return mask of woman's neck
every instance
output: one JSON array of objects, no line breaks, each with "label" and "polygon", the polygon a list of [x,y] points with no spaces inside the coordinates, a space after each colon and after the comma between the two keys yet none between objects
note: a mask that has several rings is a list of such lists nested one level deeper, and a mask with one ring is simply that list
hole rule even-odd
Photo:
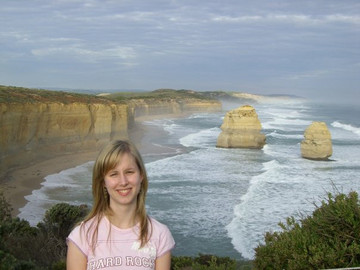
[{"label": "woman's neck", "polygon": [[112,206],[111,211],[112,209],[111,214],[107,215],[108,218],[111,224],[121,229],[126,229],[134,227],[137,224],[138,220],[136,214],[136,210],[134,209],[119,207],[121,208],[115,208],[115,210]]}]

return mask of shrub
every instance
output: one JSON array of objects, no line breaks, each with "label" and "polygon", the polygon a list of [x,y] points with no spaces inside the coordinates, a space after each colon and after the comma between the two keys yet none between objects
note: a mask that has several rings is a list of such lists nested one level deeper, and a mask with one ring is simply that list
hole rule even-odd
[{"label": "shrub", "polygon": [[188,256],[172,256],[171,261],[171,269],[178,270],[183,269],[187,269],[191,268],[191,267],[193,263],[193,258]]},{"label": "shrub", "polygon": [[88,211],[88,207],[85,205],[76,206],[65,203],[60,203],[53,206],[53,207],[46,211],[43,222],[39,223],[38,226],[40,233],[38,236],[38,242],[43,244],[39,247],[41,254],[39,251],[39,256],[35,257],[38,262],[42,265],[49,267],[52,263],[56,263],[56,268],[59,269],[66,256],[67,247],[66,242],[66,238],[76,223],[83,219]]},{"label": "shrub", "polygon": [[74,205],[70,205],[66,203],[60,203],[53,206],[53,207],[46,211],[43,222],[38,224],[38,227],[44,231],[51,233],[56,237],[60,239],[65,239],[69,234],[76,223],[83,219],[88,212],[88,207],[85,205],[76,206]]},{"label": "shrub", "polygon": [[290,217],[286,220],[286,224],[280,223],[279,225],[283,232],[265,233],[265,244],[258,246],[255,250],[255,257],[254,264],[256,269],[312,269],[350,267],[360,266],[360,206],[357,192],[350,192],[348,196],[344,194],[339,194],[335,196],[329,193],[327,199],[323,200],[320,206],[315,205],[316,208],[311,216],[303,217],[298,223],[294,217]]},{"label": "shrub", "polygon": [[[11,218],[6,209],[0,209],[0,213],[2,217],[7,217],[0,220],[0,270],[5,269],[14,269],[18,270],[33,269],[55,269],[53,270],[65,269],[66,245],[66,238],[73,226],[87,214],[87,206],[74,206],[66,204],[59,204],[54,206],[46,212],[43,223],[39,223],[37,227],[31,227],[27,221],[17,218]],[[7,206],[6,201],[0,193],[0,204]]]},{"label": "shrub", "polygon": [[[182,256],[172,256],[171,269],[176,270],[186,270],[184,269],[199,270],[205,269],[214,270],[225,270],[246,269],[244,268],[239,268],[237,261],[228,257],[219,257],[212,255],[208,255],[200,254],[196,257]],[[249,269],[251,268],[246,268]]]},{"label": "shrub", "polygon": [[12,208],[11,206],[6,200],[2,190],[0,190],[0,222],[11,219],[11,214]]}]

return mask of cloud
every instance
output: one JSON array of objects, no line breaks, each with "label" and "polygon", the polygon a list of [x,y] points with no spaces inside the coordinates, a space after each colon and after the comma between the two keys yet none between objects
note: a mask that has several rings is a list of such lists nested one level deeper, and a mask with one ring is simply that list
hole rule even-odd
[{"label": "cloud", "polygon": [[97,62],[101,61],[108,60],[116,61],[116,59],[127,60],[134,59],[136,58],[136,54],[133,48],[127,47],[117,47],[100,50],[95,50],[87,49],[75,46],[70,46],[68,47],[52,47],[46,48],[32,49],[31,52],[34,56],[43,57],[64,57],[75,58],[81,61],[88,62]]},{"label": "cloud", "polygon": [[325,21],[332,22],[338,22],[352,24],[357,25],[355,24],[360,24],[360,16],[356,15],[354,16],[350,16],[339,14],[334,14],[325,16],[324,15]]},{"label": "cloud", "polygon": [[227,16],[216,16],[211,19],[212,20],[216,22],[231,22],[229,23],[238,22],[242,22],[249,23],[263,20],[263,17],[261,16],[241,16],[237,17]]},{"label": "cloud", "polygon": [[102,86],[127,88],[143,88],[164,87],[201,89],[220,88],[239,88],[243,86],[264,91],[277,87],[291,91],[301,91],[306,83],[306,89],[329,88],[329,77],[333,76],[346,87],[353,88],[360,83],[354,72],[348,72],[360,62],[359,48],[360,40],[360,5],[358,0],[339,1],[335,0],[304,1],[232,0],[221,1],[209,0],[170,0],[80,0],[30,1],[4,1],[0,13],[1,22],[0,35],[0,56],[1,60],[0,75],[3,84],[16,85],[21,79],[16,71],[24,70],[22,77],[28,78],[29,86],[43,84],[62,87],[62,83],[72,76],[73,87]]},{"label": "cloud", "polygon": [[287,79],[292,80],[300,80],[308,78],[318,78],[323,76],[329,73],[329,71],[327,70],[312,70],[314,71],[309,71],[301,73],[295,74],[293,74],[287,77]]},{"label": "cloud", "polygon": [[240,16],[214,16],[211,20],[216,22],[231,23],[252,23],[256,22],[263,23],[288,23],[306,25],[315,25],[333,23],[339,22],[343,23],[352,24],[360,24],[360,16],[347,16],[339,14],[330,15],[322,16],[313,16],[302,14],[268,14],[266,15],[262,15]]}]

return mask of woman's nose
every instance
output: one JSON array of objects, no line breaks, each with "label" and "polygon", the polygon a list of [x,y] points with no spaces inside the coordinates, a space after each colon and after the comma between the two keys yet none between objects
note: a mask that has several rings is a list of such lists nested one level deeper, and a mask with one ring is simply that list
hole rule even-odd
[{"label": "woman's nose", "polygon": [[128,184],[128,180],[126,175],[122,173],[123,174],[119,174],[118,180],[120,185],[125,186]]}]

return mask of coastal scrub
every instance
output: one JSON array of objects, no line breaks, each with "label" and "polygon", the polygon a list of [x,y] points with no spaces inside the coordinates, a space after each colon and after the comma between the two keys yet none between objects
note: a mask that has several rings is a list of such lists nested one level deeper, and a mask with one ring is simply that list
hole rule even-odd
[{"label": "coastal scrub", "polygon": [[320,206],[315,205],[316,209],[311,216],[303,217],[300,221],[296,221],[294,217],[290,217],[286,220],[286,224],[280,222],[281,232],[267,232],[265,236],[265,244],[259,246],[255,249],[256,253],[254,263],[256,269],[323,269],[360,266],[360,205],[358,194],[353,191],[347,195],[343,194],[334,195],[329,193],[327,199],[323,200]]}]

